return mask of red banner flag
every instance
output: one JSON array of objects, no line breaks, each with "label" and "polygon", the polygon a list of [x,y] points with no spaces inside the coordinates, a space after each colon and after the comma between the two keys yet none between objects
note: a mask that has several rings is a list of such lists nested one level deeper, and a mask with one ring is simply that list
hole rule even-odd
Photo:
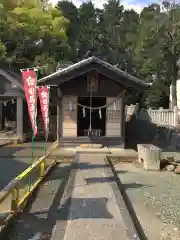
[{"label": "red banner flag", "polygon": [[44,124],[45,134],[46,138],[48,136],[49,128],[49,98],[50,90],[49,86],[43,86],[38,88],[38,93],[40,101],[41,110]]},{"label": "red banner flag", "polygon": [[36,121],[37,113],[37,100],[36,93],[37,75],[36,71],[32,70],[26,70],[22,71],[22,76],[24,85],[24,89],[27,102],[28,108],[29,113],[32,126],[34,136],[36,136],[37,132],[37,125]]}]

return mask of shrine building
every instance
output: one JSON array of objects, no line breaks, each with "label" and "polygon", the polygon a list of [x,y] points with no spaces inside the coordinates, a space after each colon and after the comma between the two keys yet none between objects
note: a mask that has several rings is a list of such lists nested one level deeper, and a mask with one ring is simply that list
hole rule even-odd
[{"label": "shrine building", "polygon": [[37,85],[49,85],[51,88],[51,101],[57,106],[56,115],[56,119],[53,123],[58,143],[63,147],[73,147],[78,146],[81,144],[102,144],[103,146],[114,147],[124,147],[125,139],[125,105],[124,101],[128,91],[143,92],[147,89],[149,85],[114,66],[95,57],[90,57],[79,62],[57,71],[39,80]]}]

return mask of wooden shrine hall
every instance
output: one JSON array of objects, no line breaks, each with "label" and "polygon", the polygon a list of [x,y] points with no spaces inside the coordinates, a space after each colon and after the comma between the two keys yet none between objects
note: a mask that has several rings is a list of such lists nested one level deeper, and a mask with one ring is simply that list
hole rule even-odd
[{"label": "wooden shrine hall", "polygon": [[63,147],[74,147],[84,143],[101,144],[104,146],[119,147],[123,148],[125,139],[125,107],[124,100],[128,91],[133,90],[138,92],[142,92],[148,88],[148,84],[134,77],[114,66],[95,57],[90,57],[77,63],[71,65],[39,80],[38,85],[47,85],[52,86],[51,94],[56,95],[57,107],[57,142]]}]

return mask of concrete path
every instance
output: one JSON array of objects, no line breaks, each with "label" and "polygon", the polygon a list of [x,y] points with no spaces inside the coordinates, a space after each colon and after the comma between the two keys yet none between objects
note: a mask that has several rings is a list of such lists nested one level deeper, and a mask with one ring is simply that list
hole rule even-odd
[{"label": "concrete path", "polygon": [[[78,240],[82,239],[91,240],[115,240],[119,239],[124,240],[129,240],[138,239],[132,223],[119,191],[112,173],[109,167],[105,163],[103,155],[94,155],[80,154],[78,161],[78,167],[73,181],[70,182],[69,188],[73,188],[70,198],[71,203],[69,209],[64,237],[63,240]],[[59,236],[61,235],[62,231],[61,223],[57,221],[53,234],[52,240],[60,240]],[[61,202],[61,207],[66,207],[67,203],[69,204],[66,195],[64,202]]]}]

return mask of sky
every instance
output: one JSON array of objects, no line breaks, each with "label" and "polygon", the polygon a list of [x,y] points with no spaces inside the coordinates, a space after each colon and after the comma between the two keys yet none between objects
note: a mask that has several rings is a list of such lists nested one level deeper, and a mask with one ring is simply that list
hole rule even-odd
[{"label": "sky", "polygon": [[[153,2],[156,2],[152,0],[122,0],[121,2],[123,6],[124,4],[125,9],[133,9],[137,11],[139,13],[143,8],[143,7],[147,6]],[[104,3],[108,2],[106,1],[108,0],[92,0],[93,4],[98,8],[102,8]],[[89,0],[70,0],[78,7],[80,6],[82,2],[86,2]],[[49,2],[50,2],[54,5],[60,0],[49,0]]]}]

